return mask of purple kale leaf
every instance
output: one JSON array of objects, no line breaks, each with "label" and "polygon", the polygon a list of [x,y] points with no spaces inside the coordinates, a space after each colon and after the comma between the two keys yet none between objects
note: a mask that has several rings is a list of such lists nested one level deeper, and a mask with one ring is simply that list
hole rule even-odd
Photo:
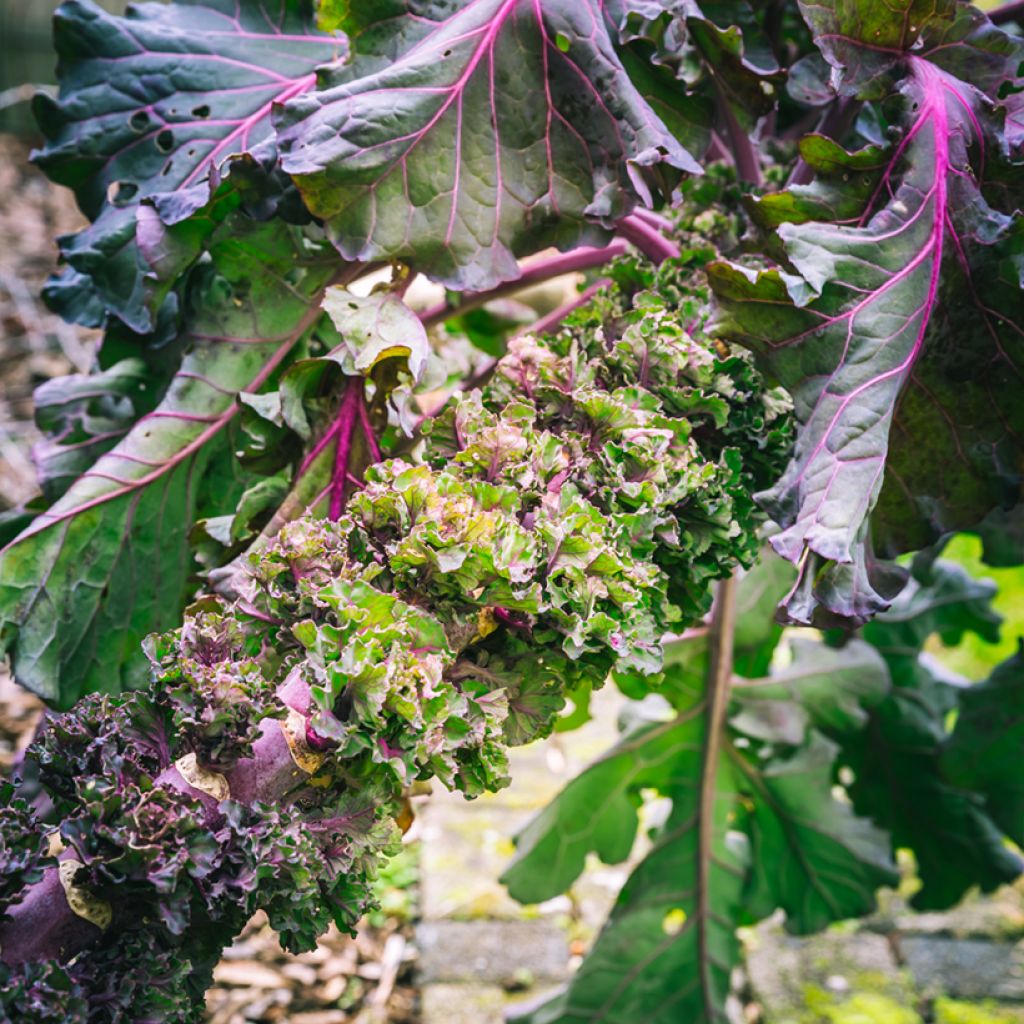
[{"label": "purple kale leaf", "polygon": [[287,0],[269,5],[253,0],[209,0],[133,6],[125,17],[113,16],[89,0],[66,0],[55,16],[55,41],[60,60],[61,91],[57,100],[41,94],[36,101],[36,115],[48,142],[36,159],[53,180],[73,188],[82,210],[95,223],[60,243],[69,268],[47,295],[64,315],[97,324],[107,308],[140,333],[151,329],[160,291],[146,276],[149,268],[136,243],[136,220],[140,202],[155,203],[168,224],[182,221],[204,205],[230,163],[243,155],[253,163],[273,164],[271,107],[314,85],[316,66],[345,55],[345,41],[315,31],[310,0]]},{"label": "purple kale leaf", "polygon": [[[875,151],[849,155],[836,146],[821,159],[839,160],[843,173],[760,200],[763,215],[777,223],[786,263],[756,268],[721,262],[711,268],[723,333],[753,349],[794,398],[800,429],[794,459],[778,483],[760,497],[782,530],[771,543],[802,570],[783,612],[793,622],[862,621],[886,607],[900,584],[900,575],[877,558],[924,546],[945,532],[974,526],[993,509],[1018,501],[1024,413],[1018,397],[1024,372],[1024,306],[1021,301],[1022,224],[1004,207],[1007,181],[1020,180],[1001,137],[1003,85],[1013,82],[1024,51],[1017,42],[976,23],[970,41],[983,34],[991,45],[985,50],[957,38],[964,26],[956,11],[934,14],[917,25],[913,55],[890,47],[884,67],[873,40],[874,22],[840,14],[834,5],[820,5],[813,17],[822,51],[851,90],[886,91],[899,106],[900,135],[879,174]],[[834,27],[852,22],[840,40]]]},{"label": "purple kale leaf", "polygon": [[286,103],[278,125],[284,170],[295,180],[309,209],[324,220],[336,245],[347,259],[402,258],[454,288],[482,289],[518,275],[516,257],[537,248],[605,242],[609,229],[639,203],[650,205],[659,196],[670,196],[681,172],[698,173],[700,168],[631,81],[616,50],[618,32],[599,0],[474,0],[458,5],[433,1],[396,14],[396,4],[375,1],[343,6],[339,24],[352,38],[352,63],[322,70],[317,90]]}]

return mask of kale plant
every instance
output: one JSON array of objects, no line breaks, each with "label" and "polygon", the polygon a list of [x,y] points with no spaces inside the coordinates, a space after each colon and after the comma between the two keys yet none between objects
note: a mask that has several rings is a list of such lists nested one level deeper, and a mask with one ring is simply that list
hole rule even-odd
[{"label": "kale plant", "polygon": [[[1011,771],[1023,748],[1020,658],[966,689],[923,653],[931,637],[998,636],[990,589],[939,556],[954,531],[979,533],[991,564],[1021,565],[1022,357],[1024,48],[1013,3],[990,18],[960,0],[708,2],[693,0],[188,0],[134,5],[120,18],[85,0],[66,0],[55,17],[61,93],[36,100],[43,170],[74,191],[90,226],[60,241],[63,266],[44,296],[67,320],[104,329],[93,372],[48,383],[37,393],[39,499],[0,518],[0,638],[17,680],[54,708],[26,758],[42,789],[0,789],[0,1007],[16,1021],[197,1021],[214,963],[254,911],[262,908],[289,950],[309,949],[331,921],[350,931],[371,904],[374,871],[396,849],[410,786],[431,777],[471,798],[508,784],[508,748],[549,734],[592,689],[613,684],[637,705],[623,738],[526,827],[504,881],[519,900],[547,900],[573,883],[590,851],[612,863],[630,855],[645,792],[669,797],[671,809],[574,981],[524,1022],[720,1022],[740,952],[736,929],[780,910],[798,934],[872,911],[878,886],[895,883],[894,849],[916,853],[922,907],[947,907],[973,885],[988,889],[1019,876],[1024,792]],[[525,289],[570,274],[581,283],[552,302]],[[415,298],[424,280],[441,285],[434,305]]]}]

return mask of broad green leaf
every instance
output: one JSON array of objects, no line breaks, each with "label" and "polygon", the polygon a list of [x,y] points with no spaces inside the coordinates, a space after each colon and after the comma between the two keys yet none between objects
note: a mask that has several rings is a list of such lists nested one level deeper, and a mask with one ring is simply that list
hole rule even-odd
[{"label": "broad green leaf", "polygon": [[734,671],[740,676],[752,678],[766,674],[783,633],[782,627],[774,621],[774,610],[783,594],[793,582],[793,569],[766,547],[755,565],[741,575],[737,589],[737,619],[734,637]]},{"label": "broad green leaf", "polygon": [[[717,768],[719,786],[713,805],[695,818],[697,800],[694,786],[674,793],[673,810],[653,848],[626,882],[608,921],[567,989],[530,1014],[511,1018],[518,1024],[566,1024],[600,1019],[611,1024],[678,1024],[715,1024],[726,1021],[725,1005],[731,989],[731,975],[741,956],[735,926],[743,905],[743,887],[748,857],[743,835],[728,828],[738,809],[738,797],[730,782],[731,765],[723,761]],[[692,754],[688,767],[699,774],[699,746]]]},{"label": "broad green leaf", "polygon": [[[179,618],[191,562],[187,541],[203,476],[212,460],[227,453],[227,428],[236,415],[238,392],[259,389],[321,314],[317,297],[336,269],[336,257],[325,248],[310,247],[299,230],[280,225],[249,225],[230,221],[213,244],[204,286],[196,286],[187,332],[189,351],[162,402],[0,553],[0,641],[10,655],[16,680],[58,707],[67,707],[85,692],[116,692],[146,680],[146,667],[138,644],[148,632],[169,628]],[[210,514],[228,511],[215,501]]]},{"label": "broad green leaf", "polygon": [[341,287],[332,287],[324,294],[323,307],[334,323],[343,341],[341,366],[347,376],[370,375],[371,371],[388,360],[396,359],[406,364],[413,379],[418,380],[424,370],[429,352],[429,344],[425,329],[417,316],[393,291],[376,291],[365,297],[358,296]]},{"label": "broad green leaf", "polygon": [[124,17],[114,16],[89,0],[66,0],[54,17],[61,87],[57,100],[41,94],[36,100],[36,115],[48,142],[36,159],[53,180],[73,188],[82,210],[95,222],[81,233],[62,239],[63,253],[72,270],[50,294],[55,305],[67,314],[99,322],[93,295],[138,332],[153,327],[153,286],[135,240],[139,203],[154,203],[167,223],[178,223],[206,204],[227,163],[243,154],[264,159],[273,152],[270,108],[313,86],[317,65],[345,56],[344,41],[314,31],[311,0],[281,0],[270,5],[258,0],[178,0],[174,3],[133,5]]},{"label": "broad green leaf", "polygon": [[957,707],[957,689],[922,671],[910,686],[895,686],[890,697],[871,713],[868,726],[862,733],[842,739],[843,761],[852,771],[855,780],[847,787],[856,811],[891,833],[894,848],[907,847],[913,851],[922,885],[911,902],[919,910],[947,908],[957,902],[974,884],[988,892],[1019,877],[1023,864],[1005,842],[1002,831],[987,812],[980,796],[947,780],[941,761],[947,715]]},{"label": "broad green leaf", "polygon": [[957,646],[968,632],[989,643],[994,643],[999,639],[1001,616],[990,606],[997,590],[990,581],[976,579],[954,562],[939,560],[929,565],[923,561],[916,563],[908,584],[887,612],[863,628],[862,636],[883,655],[896,686],[911,681],[919,666],[919,657],[928,639],[936,635],[947,647]]},{"label": "broad green leaf", "polygon": [[734,747],[729,749],[742,785],[751,799],[752,870],[745,911],[755,920],[770,915],[777,907],[785,910],[787,931],[800,934],[818,931],[833,922],[870,913],[875,907],[875,891],[882,885],[895,886],[900,879],[890,854],[888,836],[832,796],[832,778],[838,746],[813,733],[808,744],[790,757],[777,757],[762,765]]},{"label": "broad green leaf", "polygon": [[894,848],[909,847],[915,854],[923,888],[912,899],[919,909],[944,908],[954,903],[973,885],[990,890],[1017,877],[1023,864],[1005,843],[1002,830],[986,808],[982,795],[948,777],[943,764],[943,750],[948,741],[948,721],[972,691],[940,675],[921,650],[933,635],[955,643],[968,631],[991,640],[998,635],[999,617],[987,606],[994,592],[990,584],[974,580],[958,566],[942,561],[916,567],[913,578],[890,610],[863,628],[863,638],[877,648],[889,667],[893,685],[888,697],[869,711],[868,727],[859,733],[832,734],[841,744],[843,761],[855,776],[848,788],[855,810],[891,833]]},{"label": "broad green leaf", "polygon": [[[734,634],[734,672],[740,677],[757,678],[767,673],[777,646],[782,638],[784,630],[774,620],[774,611],[781,597],[792,582],[794,574],[790,566],[767,548],[751,569],[741,573],[737,586],[736,609],[736,626]],[[674,667],[662,687],[662,692],[673,703],[680,701],[685,705],[693,688],[701,686],[709,668],[708,629],[699,627],[666,642],[666,656],[670,658]],[[628,696],[642,699],[643,693],[626,691]]]},{"label": "broad green leaf", "polygon": [[[743,815],[731,760],[708,749],[706,704],[701,688],[690,691],[690,703],[675,719],[634,736],[631,749],[611,754],[579,777],[526,829],[531,846],[521,851],[513,868],[512,891],[536,897],[561,891],[557,886],[580,872],[583,855],[600,841],[606,850],[624,860],[636,826],[636,789],[645,785],[672,799],[672,810],[652,849],[628,879],[605,926],[568,988],[532,1013],[514,1019],[522,1024],[567,1024],[571,1021],[599,1019],[614,1024],[673,1024],[681,1020],[701,1024],[724,1021],[732,970],[740,958],[735,928],[740,918],[747,869],[746,840],[739,830]],[[550,874],[551,855],[571,849],[572,871],[560,871],[556,880]],[[603,822],[598,832],[590,826],[595,818]],[[578,785],[590,777],[586,794]],[[617,838],[624,832],[629,835],[629,845]]]},{"label": "broad green leaf", "polygon": [[162,383],[142,359],[132,358],[119,361],[107,369],[88,374],[72,374],[51,379],[36,389],[33,395],[36,425],[47,435],[32,448],[39,483],[48,500],[55,500],[105,452],[110,450],[121,439],[140,416],[151,410],[160,396]]},{"label": "broad green leaf", "polygon": [[278,123],[283,169],[295,180],[310,211],[322,218],[341,253],[351,260],[400,259],[456,288],[479,290],[518,275],[516,257],[553,244],[561,248],[608,239],[607,229],[639,203],[650,205],[657,196],[670,197],[681,172],[698,173],[699,167],[632,83],[615,49],[617,33],[598,0],[476,0],[454,6],[438,0],[417,5],[415,13],[388,0],[368,0],[331,17],[349,33],[354,56],[348,65],[323,71],[316,91],[287,102]]},{"label": "broad green leaf", "polygon": [[942,765],[946,776],[952,784],[981,793],[988,816],[1019,846],[1024,845],[1024,777],[1020,769],[1024,746],[1024,653],[1019,651],[1015,656],[997,668],[989,679],[962,692],[956,725],[942,755]]},{"label": "broad green leaf", "polygon": [[[791,931],[810,932],[840,919],[868,912],[874,905],[876,887],[897,882],[886,836],[831,796],[836,746],[803,726],[794,740],[798,748],[764,760],[749,742],[744,748],[708,734],[708,707],[683,644],[672,648],[667,673],[674,693],[690,695],[673,720],[639,729],[571,783],[520,835],[517,856],[504,879],[515,897],[538,902],[562,892],[579,874],[589,851],[608,861],[624,860],[632,847],[641,788],[672,799],[672,811],[648,855],[633,872],[587,958],[564,992],[520,1020],[529,1024],[567,1024],[571,1021],[598,1019],[616,1022],[724,1021],[732,967],[738,960],[737,926],[784,908]],[[879,657],[867,654],[848,676],[833,679],[843,690],[842,697],[827,697],[821,684],[807,700],[823,720],[857,726],[854,701],[878,702],[886,684]],[[862,683],[868,661],[874,684]]]},{"label": "broad green leaf", "polygon": [[1010,510],[996,509],[971,531],[977,533],[983,544],[983,559],[985,564],[993,567],[1004,568],[1024,565],[1024,506],[1019,505]]},{"label": "broad green leaf", "polygon": [[883,658],[868,644],[855,640],[839,651],[805,637],[793,637],[790,641],[793,661],[788,668],[761,679],[737,680],[732,693],[732,726],[749,736],[795,746],[802,743],[810,726],[841,733],[859,731],[867,722],[867,709],[881,702],[889,690],[889,675]]},{"label": "broad green leaf", "polygon": [[[990,71],[963,80],[941,49],[958,25],[956,11],[944,3],[920,30],[921,48],[886,53],[887,67],[908,69],[908,76],[885,90],[899,100],[901,138],[887,153],[887,165],[869,194],[865,178],[878,174],[875,153],[844,154],[834,147],[829,160],[847,165],[843,176],[833,172],[810,190],[793,190],[785,201],[763,201],[761,207],[788,221],[777,228],[788,264],[761,270],[720,262],[710,269],[720,304],[719,331],[754,350],[771,373],[792,392],[800,427],[794,460],[775,486],[761,495],[764,507],[784,529],[771,540],[777,550],[801,569],[800,581],[785,603],[790,621],[828,623],[836,619],[859,623],[885,608],[899,588],[900,576],[876,560],[871,534],[885,555],[921,548],[940,535],[979,522],[991,509],[1017,500],[1021,433],[1020,381],[1024,378],[1020,253],[1024,247],[1024,229],[1012,215],[991,204],[977,184],[982,161],[987,169],[997,163],[998,96],[1014,77],[1024,49],[1012,41],[1004,43],[1000,77]],[[864,30],[869,11],[880,16],[885,5],[819,4],[815,14]],[[851,53],[877,48],[874,41],[850,41]],[[821,44],[828,58],[833,33]],[[1001,192],[991,196],[992,203],[1009,201]]]},{"label": "broad green leaf", "polygon": [[677,760],[688,749],[693,731],[674,722],[651,724],[629,735],[567,785],[516,837],[516,856],[501,877],[513,897],[523,903],[539,903],[565,892],[582,872],[587,854],[596,853],[606,865],[620,863],[630,855],[636,836],[641,788],[669,789]]}]

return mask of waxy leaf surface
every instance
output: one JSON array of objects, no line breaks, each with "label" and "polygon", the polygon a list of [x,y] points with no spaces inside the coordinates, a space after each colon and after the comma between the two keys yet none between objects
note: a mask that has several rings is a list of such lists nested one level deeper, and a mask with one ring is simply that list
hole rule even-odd
[{"label": "waxy leaf surface", "polygon": [[[801,568],[801,577],[783,606],[786,617],[794,622],[862,622],[887,607],[902,581],[898,573],[877,562],[871,535],[884,556],[923,547],[944,533],[977,524],[992,509],[1016,502],[1020,487],[1020,447],[1024,418],[1019,396],[1024,377],[1024,323],[1020,263],[1024,231],[1014,217],[989,205],[980,180],[1000,154],[992,139],[998,85],[993,78],[991,96],[916,54],[901,61],[908,75],[897,87],[903,104],[902,133],[880,175],[876,153],[826,155],[847,165],[840,177],[826,164],[834,189],[825,181],[759,202],[763,218],[775,219],[790,267],[756,270],[719,262],[711,271],[720,304],[720,331],[754,350],[793,396],[800,426],[794,459],[777,484],[760,496],[764,506],[784,530],[771,539],[775,549]],[[938,19],[926,41],[931,45],[948,26]],[[823,163],[828,147],[822,143],[810,155]],[[864,198],[857,214],[849,206],[858,194]]]},{"label": "waxy leaf surface", "polygon": [[66,0],[54,17],[61,86],[59,98],[37,97],[36,114],[48,142],[36,159],[53,180],[73,188],[83,212],[95,222],[81,233],[62,239],[62,251],[72,269],[51,293],[58,308],[96,321],[97,309],[88,299],[97,293],[103,305],[140,333],[152,328],[154,291],[136,241],[136,216],[141,201],[155,202],[168,223],[181,221],[205,205],[228,160],[241,154],[258,154],[271,140],[270,108],[315,85],[315,67],[345,55],[344,41],[316,32],[310,0],[283,0],[269,4],[256,0],[183,0],[166,5],[153,3],[134,6],[122,17],[110,14],[89,0]]},{"label": "waxy leaf surface", "polygon": [[324,219],[339,250],[349,259],[401,258],[455,288],[483,289],[517,275],[516,257],[538,248],[605,241],[608,229],[635,206],[671,194],[681,172],[698,173],[699,167],[633,85],[615,49],[617,32],[596,0],[474,0],[457,5],[439,2],[417,3],[415,13],[403,4],[373,0],[346,10],[339,22],[350,35],[355,58],[348,65],[323,71],[316,91],[288,102],[278,124],[283,168],[296,182],[310,211]]}]

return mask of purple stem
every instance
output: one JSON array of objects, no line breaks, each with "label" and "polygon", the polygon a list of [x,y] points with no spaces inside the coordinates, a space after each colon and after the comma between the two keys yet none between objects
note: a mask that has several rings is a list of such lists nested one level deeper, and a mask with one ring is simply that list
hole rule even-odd
[{"label": "purple stem", "polygon": [[1013,21],[1024,22],[1024,0],[1013,0],[1013,2],[1004,3],[1002,6],[988,12],[988,17],[994,24],[998,25]]},{"label": "purple stem", "polygon": [[680,254],[678,246],[636,215],[630,215],[618,222],[618,230],[622,237],[628,241],[655,263],[661,263],[666,259],[677,258]]},{"label": "purple stem", "polygon": [[706,155],[707,162],[722,161],[734,162],[731,154],[718,134],[713,130]]},{"label": "purple stem", "polygon": [[357,405],[359,421],[363,434],[368,446],[372,462],[376,463],[382,461],[382,453],[369,417],[369,413],[365,401],[360,400]]},{"label": "purple stem", "polygon": [[[839,97],[830,104],[829,109],[817,130],[819,134],[838,141],[846,134],[858,116],[862,103],[854,97]],[[813,180],[814,172],[801,155],[790,174],[787,186],[806,185]]]},{"label": "purple stem", "polygon": [[330,493],[328,516],[331,521],[338,521],[344,508],[347,486],[348,465],[351,454],[356,426],[359,424],[359,408],[363,403],[364,382],[362,377],[351,377],[348,381],[336,423],[337,441]]},{"label": "purple stem", "polygon": [[720,114],[727,130],[734,163],[739,179],[756,187],[762,186],[762,177],[759,159],[750,137],[740,124],[716,76],[713,80]]},{"label": "purple stem", "polygon": [[565,274],[593,268],[604,264],[626,252],[626,244],[621,241],[615,241],[604,247],[582,247],[568,252],[550,256],[543,256],[526,263],[519,277],[482,292],[463,292],[456,304],[441,303],[419,314],[420,320],[428,327],[534,284]]},{"label": "purple stem", "polygon": [[663,232],[675,230],[675,226],[670,219],[651,210],[642,207],[638,207],[632,212],[631,216],[642,220],[653,228]]},{"label": "purple stem", "polygon": [[555,328],[572,312],[589,301],[599,291],[610,283],[608,278],[601,278],[593,283],[573,298],[562,304],[547,314],[541,317],[519,334],[541,334],[549,332]]}]

